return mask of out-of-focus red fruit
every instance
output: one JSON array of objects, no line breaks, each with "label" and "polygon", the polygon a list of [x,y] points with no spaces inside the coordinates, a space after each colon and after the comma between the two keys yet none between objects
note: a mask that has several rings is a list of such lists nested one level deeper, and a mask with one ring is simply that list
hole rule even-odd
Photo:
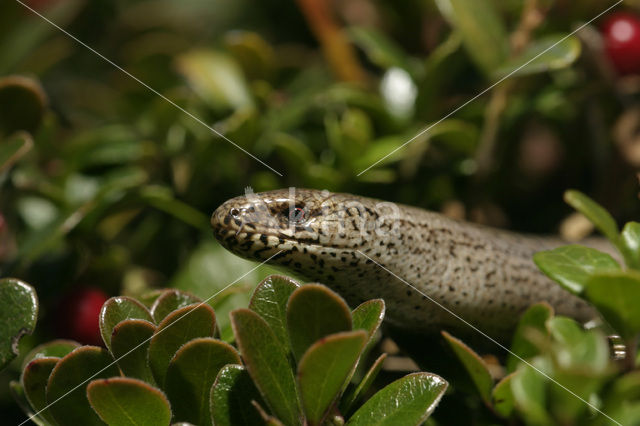
[{"label": "out-of-focus red fruit", "polygon": [[58,330],[62,337],[69,338],[85,344],[96,345],[103,345],[99,327],[99,314],[102,306],[108,297],[102,290],[95,288],[82,288],[74,291],[66,296],[62,301],[59,307],[58,318]]},{"label": "out-of-focus red fruit", "polygon": [[605,49],[607,54],[618,73],[623,74],[640,73],[640,17],[635,14],[627,12],[618,12],[608,16],[601,26],[605,44]]}]

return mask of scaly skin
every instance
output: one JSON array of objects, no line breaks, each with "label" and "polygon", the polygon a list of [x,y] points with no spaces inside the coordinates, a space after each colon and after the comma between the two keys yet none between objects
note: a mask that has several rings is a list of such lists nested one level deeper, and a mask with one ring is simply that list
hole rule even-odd
[{"label": "scaly skin", "polygon": [[558,239],[527,236],[458,221],[420,209],[347,194],[341,194],[304,189],[285,189],[234,198],[224,203],[212,214],[211,221],[215,236],[224,247],[242,257],[262,261],[281,251],[270,262],[309,280],[324,283],[340,293],[353,305],[372,298],[383,298],[387,305],[387,321],[408,330],[429,333],[445,329],[457,332],[469,327],[371,261],[367,256],[379,263],[467,321],[494,337],[503,338],[513,331],[521,313],[534,302],[546,301],[559,313],[583,321],[595,318],[596,314],[584,301],[570,294],[542,274],[531,260],[534,252],[555,247],[563,243]]}]

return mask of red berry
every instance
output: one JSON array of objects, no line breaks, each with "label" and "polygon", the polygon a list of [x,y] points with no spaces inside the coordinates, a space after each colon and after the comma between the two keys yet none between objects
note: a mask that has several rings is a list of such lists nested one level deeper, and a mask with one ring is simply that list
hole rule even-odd
[{"label": "red berry", "polygon": [[83,288],[76,290],[65,297],[60,305],[58,320],[58,326],[60,334],[64,337],[72,339],[84,344],[97,345],[103,345],[99,327],[99,314],[102,306],[108,297],[102,290],[95,288]]},{"label": "red berry", "polygon": [[640,73],[640,19],[636,14],[625,12],[618,12],[607,17],[602,26],[606,52],[616,70],[621,74]]}]

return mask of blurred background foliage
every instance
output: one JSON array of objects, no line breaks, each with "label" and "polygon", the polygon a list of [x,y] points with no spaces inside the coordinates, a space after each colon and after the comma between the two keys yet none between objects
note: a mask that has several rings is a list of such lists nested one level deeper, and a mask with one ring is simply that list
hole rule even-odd
[{"label": "blurred background foliage", "polygon": [[[556,232],[570,210],[561,200],[565,188],[578,188],[593,196],[622,221],[638,215],[636,168],[640,165],[639,109],[640,77],[636,74],[618,75],[606,57],[598,19],[572,36],[566,36],[614,3],[602,0],[435,0],[321,0],[173,0],[24,0],[27,5],[115,63],[107,62],[14,0],[0,6],[0,275],[22,278],[36,287],[41,302],[40,327],[25,346],[63,334],[55,325],[64,296],[88,285],[109,293],[139,296],[155,288],[174,286],[206,298],[254,266],[223,251],[209,235],[208,215],[221,203],[251,187],[255,192],[292,186],[351,192],[429,208],[456,217],[528,232]],[[212,303],[222,322],[231,308],[246,305],[250,290],[270,270],[260,267]],[[204,122],[276,170],[277,174],[210,131]],[[620,10],[640,11],[640,2],[627,0]],[[157,91],[191,113],[191,117],[153,92]],[[555,48],[530,63],[525,63],[556,42]],[[114,63],[142,81],[146,87],[115,67]],[[414,137],[410,144],[384,157]]]}]

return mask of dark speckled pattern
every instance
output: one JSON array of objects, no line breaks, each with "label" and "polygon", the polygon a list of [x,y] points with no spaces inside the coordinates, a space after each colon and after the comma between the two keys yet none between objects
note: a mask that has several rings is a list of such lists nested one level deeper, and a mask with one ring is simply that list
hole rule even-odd
[{"label": "dark speckled pattern", "polygon": [[[347,194],[339,194],[316,190],[296,189],[293,199],[290,190],[284,189],[234,198],[224,203],[212,214],[211,221],[215,236],[227,249],[242,257],[262,261],[282,250],[271,262],[308,279],[326,284],[340,293],[353,305],[372,298],[383,298],[387,304],[387,319],[394,324],[419,332],[433,332],[445,328],[453,331],[467,329],[461,322],[357,252],[363,252],[469,322],[496,337],[505,337],[513,330],[521,313],[534,302],[546,301],[559,313],[584,321],[594,318],[596,314],[585,302],[570,294],[541,274],[531,260],[533,253],[559,245],[561,240],[521,235],[457,221],[420,209]],[[290,207],[297,208],[297,216],[290,221]]]}]

